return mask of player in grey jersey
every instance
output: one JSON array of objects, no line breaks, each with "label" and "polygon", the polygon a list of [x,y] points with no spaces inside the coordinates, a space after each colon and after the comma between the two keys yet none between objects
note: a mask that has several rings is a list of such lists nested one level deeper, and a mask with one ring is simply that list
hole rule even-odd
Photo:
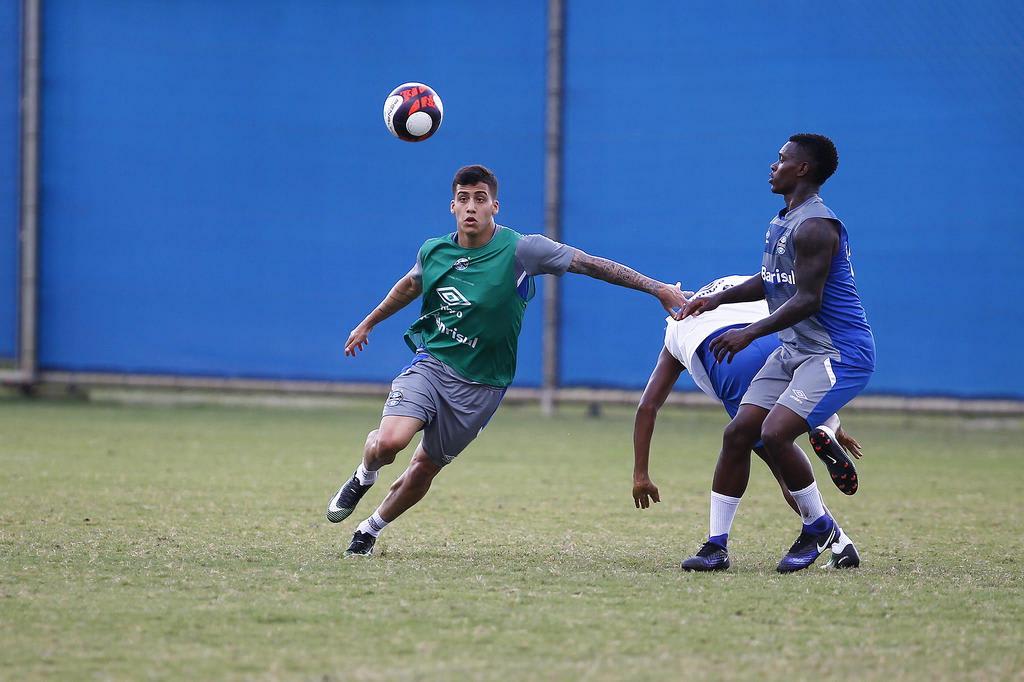
[{"label": "player in grey jersey", "polygon": [[[846,228],[817,195],[821,186],[838,167],[838,154],[832,141],[823,135],[801,134],[790,137],[771,166],[770,182],[772,193],[784,195],[786,205],[769,226],[763,251],[761,274],[713,296],[693,298],[684,309],[683,318],[712,310],[723,304],[766,299],[771,314],[761,321],[722,333],[709,346],[717,361],[730,360],[759,337],[778,332],[783,346],[771,355],[742,398],[740,410],[726,428],[713,486],[712,515],[716,505],[730,506],[729,524],[748,482],[751,447],[760,440],[778,468],[802,514],[803,530],[778,565],[778,572],[791,572],[809,567],[838,536],[838,525],[824,508],[810,464],[795,444],[795,439],[838,410],[865,387],[874,367],[874,342],[854,282]],[[718,554],[725,563],[724,547],[715,548],[709,539],[697,556]],[[714,564],[701,570],[714,570]]]},{"label": "player in grey jersey", "polygon": [[[714,339],[732,329],[740,328],[768,317],[769,309],[764,300],[723,305],[698,317],[692,316],[680,322],[668,317],[662,349],[637,410],[633,431],[634,453],[633,496],[637,508],[648,508],[651,502],[660,502],[658,489],[649,477],[650,448],[658,411],[668,397],[676,381],[683,371],[689,371],[695,383],[706,395],[721,402],[731,418],[736,416],[745,393],[767,360],[782,344],[776,335],[761,337],[737,354],[729,363],[719,362],[708,349]],[[712,556],[689,557],[682,565],[683,570],[725,570],[729,565],[726,548],[731,518],[736,506],[712,491],[712,512],[710,516],[708,542]],[[848,453],[859,459],[861,455],[860,444],[841,427],[838,415],[832,414],[811,433],[811,444],[820,457],[850,462]],[[826,568],[852,568],[859,565],[860,559],[852,539],[840,529]],[[768,465],[780,485],[786,501],[798,515],[800,510],[788,489],[777,466],[759,443],[754,450]],[[699,290],[695,296],[709,296],[745,282],[749,277],[729,276],[718,279]],[[823,449],[822,437],[828,441],[828,450]],[[835,480],[842,491],[845,480]]]}]

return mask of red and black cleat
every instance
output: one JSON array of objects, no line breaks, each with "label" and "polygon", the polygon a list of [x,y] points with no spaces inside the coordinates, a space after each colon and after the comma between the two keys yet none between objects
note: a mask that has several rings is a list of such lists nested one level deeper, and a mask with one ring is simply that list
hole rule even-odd
[{"label": "red and black cleat", "polygon": [[820,427],[812,431],[810,435],[810,442],[816,454],[825,465],[836,487],[843,493],[847,495],[854,495],[858,489],[858,479],[856,469],[852,460],[846,452],[829,433]]}]

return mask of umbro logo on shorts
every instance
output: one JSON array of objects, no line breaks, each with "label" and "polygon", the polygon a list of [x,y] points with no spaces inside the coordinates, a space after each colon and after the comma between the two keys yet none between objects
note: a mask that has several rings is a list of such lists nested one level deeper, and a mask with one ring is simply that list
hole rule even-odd
[{"label": "umbro logo on shorts", "polygon": [[803,391],[799,389],[792,389],[792,394],[795,399],[801,404],[807,399],[807,395]]},{"label": "umbro logo on shorts", "polygon": [[396,406],[401,403],[404,398],[402,391],[393,391],[389,393],[389,394],[385,404],[388,407],[392,407]]}]

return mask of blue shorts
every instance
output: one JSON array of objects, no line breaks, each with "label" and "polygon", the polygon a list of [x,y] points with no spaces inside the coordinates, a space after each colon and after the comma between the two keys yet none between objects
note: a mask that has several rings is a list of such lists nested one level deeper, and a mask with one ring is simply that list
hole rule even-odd
[{"label": "blue shorts", "polygon": [[770,355],[782,345],[777,336],[773,334],[756,339],[747,347],[734,356],[731,363],[717,361],[709,348],[711,341],[728,330],[745,327],[745,323],[719,329],[704,340],[699,347],[697,353],[715,392],[731,418],[737,413],[744,395],[747,391],[753,379],[762,368]]}]

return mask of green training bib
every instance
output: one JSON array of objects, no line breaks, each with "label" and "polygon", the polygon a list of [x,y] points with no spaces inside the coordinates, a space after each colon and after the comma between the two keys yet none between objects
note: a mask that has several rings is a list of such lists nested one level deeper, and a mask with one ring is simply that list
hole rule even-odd
[{"label": "green training bib", "polygon": [[516,367],[518,339],[527,302],[519,293],[516,281],[516,244],[523,236],[511,229],[499,226],[489,243],[476,249],[464,248],[455,243],[452,234],[428,240],[419,250],[419,261],[422,267],[422,301],[421,316],[406,332],[405,341],[414,352],[422,348],[470,381],[504,388],[512,382]]}]

